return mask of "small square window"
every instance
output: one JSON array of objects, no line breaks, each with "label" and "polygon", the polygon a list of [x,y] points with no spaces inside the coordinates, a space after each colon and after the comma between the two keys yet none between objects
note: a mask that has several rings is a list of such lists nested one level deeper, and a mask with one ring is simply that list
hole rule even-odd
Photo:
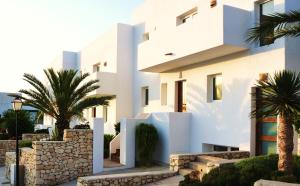
[{"label": "small square window", "polygon": [[213,100],[221,100],[222,98],[222,77],[221,75],[217,75],[213,77]]},{"label": "small square window", "polygon": [[218,100],[222,100],[222,89],[223,83],[222,74],[217,74],[213,75],[209,75],[207,79],[207,101],[210,102]]},{"label": "small square window", "polygon": [[92,110],[92,118],[96,118],[97,116],[96,111],[97,113],[97,111],[96,107],[93,107]]},{"label": "small square window", "polygon": [[177,26],[191,21],[192,20],[197,16],[198,12],[198,11],[197,7],[194,8],[188,11],[177,17]]},{"label": "small square window", "polygon": [[93,72],[100,72],[100,63],[96,63],[98,64],[93,65]]},{"label": "small square window", "polygon": [[167,106],[167,83],[162,83],[161,86],[161,105],[165,106],[166,104]]},{"label": "small square window", "polygon": [[[270,1],[266,1],[260,4],[259,5],[259,19],[260,23],[264,22],[267,18],[267,16],[273,13],[274,13],[274,1],[272,0],[268,0]],[[268,39],[268,36],[262,36],[260,40],[260,46],[262,46],[269,45],[274,43],[274,40],[272,39],[274,35],[274,32],[270,32],[269,35],[270,36]],[[273,29],[275,29],[274,27]]]},{"label": "small square window", "polygon": [[103,106],[103,119],[105,123],[108,121],[108,107],[107,106]]},{"label": "small square window", "polygon": [[142,90],[142,105],[144,106],[148,106],[149,104],[149,88],[147,87],[143,87]]},{"label": "small square window", "polygon": [[150,36],[149,32],[145,33],[143,35],[143,41],[147,41],[150,40]]}]

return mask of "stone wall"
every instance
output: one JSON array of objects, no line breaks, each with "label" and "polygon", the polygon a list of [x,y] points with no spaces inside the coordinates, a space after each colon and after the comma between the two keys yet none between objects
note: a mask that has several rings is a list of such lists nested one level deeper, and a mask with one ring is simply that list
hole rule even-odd
[{"label": "stone wall", "polygon": [[82,177],[78,178],[77,182],[77,186],[118,186],[123,185],[138,186],[150,183],[156,182],[163,179],[177,175],[177,172],[173,171],[156,171],[154,172],[144,172],[136,173],[118,174],[104,175],[96,176]]},{"label": "stone wall", "polygon": [[48,134],[33,134],[29,133],[27,134],[22,134],[22,140],[38,141],[42,140],[43,139],[48,139],[49,141],[50,135]]},{"label": "stone wall", "polygon": [[24,181],[25,185],[34,185],[38,186],[47,185],[54,185],[67,182],[77,178],[77,177],[91,175],[93,170],[93,148],[92,150],[93,142],[93,130],[77,130],[65,130],[64,135],[64,141],[37,141],[33,142],[33,149],[25,148],[21,150],[21,155],[20,162],[25,168],[25,179]]},{"label": "stone wall", "polygon": [[5,164],[5,160],[6,152],[14,152],[16,147],[16,143],[15,140],[0,140],[0,166],[4,166]]},{"label": "stone wall", "polygon": [[170,155],[170,170],[175,171],[179,171],[179,169],[187,168],[188,167],[190,162],[196,161],[197,157],[203,155],[221,158],[230,160],[233,159],[241,159],[250,157],[250,152],[246,151],[230,151],[226,152],[214,152],[195,154],[174,154]]}]

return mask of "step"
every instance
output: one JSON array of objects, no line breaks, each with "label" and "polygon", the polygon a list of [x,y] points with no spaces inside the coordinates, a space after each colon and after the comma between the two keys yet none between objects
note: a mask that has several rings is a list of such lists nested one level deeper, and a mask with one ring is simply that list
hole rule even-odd
[{"label": "step", "polygon": [[186,169],[181,169],[179,170],[179,174],[183,176],[189,175],[189,174],[195,170],[191,169],[185,168]]},{"label": "step", "polygon": [[197,159],[198,162],[207,163],[217,163],[224,160],[224,159],[216,157],[203,155],[204,156],[198,156]]}]

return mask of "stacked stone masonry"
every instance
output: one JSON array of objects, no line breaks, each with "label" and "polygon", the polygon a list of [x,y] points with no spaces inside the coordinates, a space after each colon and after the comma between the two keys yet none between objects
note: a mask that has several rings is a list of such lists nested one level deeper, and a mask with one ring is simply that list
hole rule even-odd
[{"label": "stacked stone masonry", "polygon": [[93,130],[81,130],[78,129],[74,130],[65,130],[64,135],[64,141],[37,141],[33,142],[33,149],[23,148],[21,151],[21,156],[20,161],[23,166],[24,164],[25,172],[25,179],[24,181],[25,185],[36,186],[55,185],[73,180],[77,178],[77,177],[91,175],[93,169],[92,165],[93,159],[92,160],[93,152]]},{"label": "stacked stone masonry", "polygon": [[6,152],[11,152],[15,151],[16,145],[16,144],[15,140],[0,140],[0,166],[4,166],[5,164],[5,158]]},{"label": "stacked stone masonry", "polygon": [[229,151],[227,152],[215,152],[196,154],[172,154],[170,157],[170,170],[175,171],[179,171],[179,169],[183,169],[188,167],[190,162],[192,162],[196,161],[197,157],[202,155],[216,157],[229,160],[234,159],[241,159],[250,157],[250,153],[247,151]]},{"label": "stacked stone masonry", "polygon": [[82,177],[78,178],[77,182],[77,186],[138,186],[151,183],[174,176],[178,173],[174,171],[156,171],[154,172],[146,172],[134,173],[120,174],[104,175],[96,176]]},{"label": "stacked stone masonry", "polygon": [[49,139],[50,137],[50,135],[48,134],[44,134],[40,133],[42,134],[22,134],[22,140],[37,141],[39,141],[45,139]]}]

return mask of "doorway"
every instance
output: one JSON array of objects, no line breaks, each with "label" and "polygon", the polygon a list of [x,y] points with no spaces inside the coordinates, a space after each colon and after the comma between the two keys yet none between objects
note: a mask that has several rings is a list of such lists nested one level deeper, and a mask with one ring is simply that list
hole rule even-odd
[{"label": "doorway", "polygon": [[181,80],[183,81],[177,81],[175,85],[176,90],[175,95],[175,112],[186,112],[187,110],[186,93],[186,80]]},{"label": "doorway", "polygon": [[[256,118],[256,155],[264,155],[273,154],[277,152],[277,116],[273,116],[272,115],[262,118]],[[261,96],[261,92],[259,88],[256,88],[256,100]],[[259,101],[257,101],[255,106],[257,108],[261,106]]]}]

